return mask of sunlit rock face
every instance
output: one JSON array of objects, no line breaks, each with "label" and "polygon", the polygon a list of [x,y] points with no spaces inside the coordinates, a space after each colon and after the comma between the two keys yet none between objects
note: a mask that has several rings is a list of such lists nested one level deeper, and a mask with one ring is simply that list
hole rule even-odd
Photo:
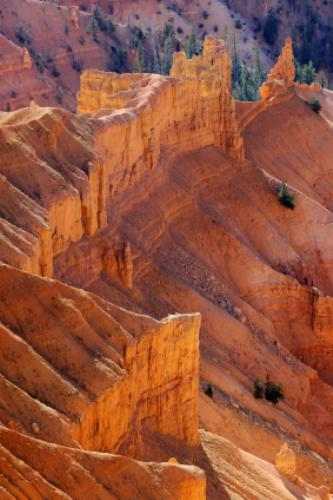
[{"label": "sunlit rock face", "polygon": [[[24,467],[28,497],[39,487],[45,497],[57,489],[75,498],[80,490],[98,492],[102,498],[111,498],[108,488],[121,498],[204,499],[207,475],[207,498],[231,496],[274,498],[325,497],[333,489],[332,446],[333,437],[332,338],[332,174],[332,131],[325,117],[331,112],[332,98],[320,90],[324,111],[319,116],[302,100],[305,94],[316,90],[294,86],[290,41],[268,79],[269,96],[256,103],[236,103],[230,95],[230,60],[223,42],[206,38],[203,54],[190,60],[178,52],[169,77],[145,74],[118,75],[89,70],[82,75],[78,115],[52,108],[32,107],[0,115],[0,261],[1,382],[0,386],[1,454],[10,458],[13,475]],[[253,382],[268,379],[281,384],[285,399],[275,406],[267,400],[253,398]],[[284,181],[295,196],[294,211],[280,204],[276,193]],[[63,463],[78,475],[56,474]]]}]

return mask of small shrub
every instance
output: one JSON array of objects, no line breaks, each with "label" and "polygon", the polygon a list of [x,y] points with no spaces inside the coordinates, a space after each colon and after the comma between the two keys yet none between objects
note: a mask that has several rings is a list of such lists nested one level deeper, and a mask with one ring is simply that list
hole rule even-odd
[{"label": "small shrub", "polygon": [[17,39],[20,44],[26,47],[30,47],[32,43],[33,39],[32,34],[30,28],[26,27],[22,25],[19,25],[16,30],[15,35]]},{"label": "small shrub", "polygon": [[278,404],[280,401],[284,400],[284,396],[281,384],[277,383],[271,381],[267,373],[266,381],[265,385],[258,379],[254,382],[253,395],[256,399],[262,399],[265,397],[266,400],[270,402],[274,405]]},{"label": "small shrub", "polygon": [[56,78],[60,76],[61,73],[59,69],[55,66],[54,65],[51,71],[52,76],[56,77]]},{"label": "small shrub", "polygon": [[315,113],[319,114],[321,110],[321,104],[319,100],[313,97],[310,102],[310,105],[312,109]]},{"label": "small shrub", "polygon": [[48,64],[52,64],[54,61],[54,57],[51,53],[47,53],[46,58],[46,63]]},{"label": "small shrub", "polygon": [[284,182],[279,189],[277,194],[280,204],[290,209],[294,209],[295,207],[295,197],[293,193],[289,191],[288,185]]},{"label": "small shrub", "polygon": [[280,384],[271,382],[269,378],[269,375],[267,375],[266,385],[265,390],[265,399],[275,405],[285,398]]},{"label": "small shrub", "polygon": [[82,64],[78,61],[73,58],[72,63],[72,68],[79,73],[81,73],[82,69]]},{"label": "small shrub", "polygon": [[238,30],[242,29],[242,23],[238,18],[235,22],[235,28]]},{"label": "small shrub", "polygon": [[12,98],[16,98],[17,96],[17,92],[14,90],[13,89],[10,93],[10,97]]},{"label": "small shrub", "polygon": [[55,98],[58,104],[62,104],[63,100],[63,89],[60,87],[57,91],[55,95]]},{"label": "small shrub", "polygon": [[203,19],[207,20],[209,18],[209,14],[205,9],[202,13],[202,15]]},{"label": "small shrub", "polygon": [[80,46],[81,44],[83,46],[85,43],[85,38],[81,35],[79,39]]},{"label": "small shrub", "polygon": [[65,24],[64,33],[66,36],[70,33],[68,32],[70,31],[68,26],[66,25]]},{"label": "small shrub", "polygon": [[254,383],[253,396],[254,394],[255,399],[262,399],[264,394],[264,388],[262,383],[261,383],[259,379],[256,379]]},{"label": "small shrub", "polygon": [[207,386],[204,391],[207,396],[211,398],[213,397],[213,388],[211,384],[207,384]]},{"label": "small shrub", "polygon": [[41,54],[38,51],[35,56],[35,63],[37,68],[42,75],[44,73],[45,65]]}]

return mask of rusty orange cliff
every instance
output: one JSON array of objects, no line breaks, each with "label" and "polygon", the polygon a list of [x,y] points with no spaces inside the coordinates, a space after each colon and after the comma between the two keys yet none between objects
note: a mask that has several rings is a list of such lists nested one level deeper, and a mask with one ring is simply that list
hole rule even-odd
[{"label": "rusty orange cliff", "polygon": [[[187,59],[184,53],[175,53],[170,76],[85,71],[81,76],[77,115],[59,108],[32,106],[0,114],[0,498],[57,499],[163,499],[192,500],[237,498],[254,499],[330,498],[333,488],[333,158],[332,139],[333,94],[319,86],[295,85],[292,46],[289,38],[278,61],[261,89],[261,101],[251,103],[235,102],[230,90],[230,57],[223,42],[207,36],[202,55]],[[277,404],[253,396],[254,381],[276,380],[285,397]],[[308,103],[314,98],[321,104],[320,114]],[[288,195],[293,207],[286,206],[281,197]]]}]

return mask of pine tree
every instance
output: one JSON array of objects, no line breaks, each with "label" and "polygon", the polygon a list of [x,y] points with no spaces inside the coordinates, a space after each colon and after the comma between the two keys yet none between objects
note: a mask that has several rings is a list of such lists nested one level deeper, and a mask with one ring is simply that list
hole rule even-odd
[{"label": "pine tree", "polygon": [[303,66],[302,71],[302,82],[308,84],[310,84],[314,82],[316,75],[315,69],[311,60],[309,63]]},{"label": "pine tree", "polygon": [[172,66],[173,54],[175,52],[176,42],[175,34],[173,29],[171,25],[171,29],[166,29],[165,27],[165,33],[163,50],[164,54],[162,66],[161,70],[162,74],[164,74],[168,75],[170,71]]},{"label": "pine tree", "polygon": [[235,33],[233,36],[233,40],[232,61],[232,82],[233,88],[235,88],[240,84],[241,76],[241,65],[240,60],[237,49]]},{"label": "pine tree", "polygon": [[161,72],[161,60],[159,47],[158,40],[155,34],[154,33],[152,44],[152,71],[155,73],[160,74]]},{"label": "pine tree", "polygon": [[87,26],[86,31],[89,35],[91,35],[94,40],[97,41],[98,41],[98,34],[97,36],[98,28],[98,24],[95,18],[95,16],[92,16]]},{"label": "pine tree", "polygon": [[197,52],[197,37],[195,31],[193,30],[191,34],[187,40],[186,43],[185,49],[187,56],[189,59],[193,57]]}]

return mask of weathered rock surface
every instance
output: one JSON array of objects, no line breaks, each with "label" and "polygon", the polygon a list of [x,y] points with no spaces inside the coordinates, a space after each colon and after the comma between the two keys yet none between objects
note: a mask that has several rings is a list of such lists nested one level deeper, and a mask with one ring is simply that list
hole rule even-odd
[{"label": "weathered rock surface", "polygon": [[[223,435],[245,450],[273,464],[282,444],[287,441],[292,449],[298,449],[296,475],[309,485],[332,487],[333,476],[331,446],[333,432],[331,416],[333,400],[331,364],[330,306],[332,289],[331,230],[332,217],[329,194],[332,188],[330,173],[332,131],[323,118],[317,116],[297,94],[299,90],[292,85],[291,48],[289,43],[270,80],[280,88],[268,101],[238,106],[239,129],[243,130],[246,154],[252,162],[240,162],[227,156],[225,150],[215,146],[179,153],[179,147],[161,152],[156,168],[123,193],[117,188],[109,203],[109,227],[90,242],[85,241],[73,246],[66,254],[56,258],[56,276],[139,311],[146,310],[160,317],[171,311],[201,311],[203,318],[201,346],[203,380],[212,384],[214,389],[213,401],[202,398],[200,414],[203,425],[209,430]],[[103,248],[111,245],[120,234],[122,241],[130,243],[133,268],[132,289],[126,288],[103,271]],[[268,370],[272,379],[282,382],[286,400],[276,408],[253,399],[252,384],[257,377],[264,379]],[[278,203],[275,189],[286,179],[296,195],[296,210],[289,211]],[[113,92],[106,91],[97,117],[104,122],[112,119],[121,103],[116,96],[114,109],[111,104]],[[201,74],[199,58],[189,63],[178,54],[173,71],[184,78],[186,71],[193,75]],[[79,259],[89,270],[88,280],[75,264]],[[318,167],[312,162],[316,154]],[[326,181],[320,182],[324,171]],[[318,459],[310,449],[323,458]],[[89,245],[95,249],[90,254]]]},{"label": "weathered rock surface", "polygon": [[[248,498],[298,498],[301,494],[326,495],[333,490],[333,401],[331,316],[332,312],[332,260],[331,153],[332,130],[323,116],[316,115],[300,96],[300,90],[291,85],[290,51],[279,61],[271,82],[281,81],[282,90],[266,102],[236,106],[230,94],[229,61],[223,43],[207,39],[203,55],[188,62],[182,54],[176,55],[171,77],[84,73],[79,97],[81,116],[38,107],[0,116],[4,153],[12,147],[0,170],[3,177],[2,226],[0,259],[22,269],[50,276],[93,293],[75,289],[65,284],[0,265],[0,319],[2,323],[2,349],[1,422],[12,430],[69,448],[125,453],[141,459],[195,463],[207,472],[209,498],[226,498],[229,491]],[[253,380],[264,380],[267,374],[282,385],[285,398],[277,407],[253,397]],[[198,333],[200,318],[191,311],[201,312],[201,386],[212,385],[212,398],[201,392],[199,410],[202,427],[232,442],[233,446],[204,433],[198,438]],[[291,483],[281,478],[274,464],[283,443],[297,456]],[[285,180],[295,194],[296,208],[292,211],[279,204],[275,191]],[[196,469],[185,494],[196,484],[202,499],[203,479]],[[12,168],[8,166],[15,150],[18,157]],[[146,313],[165,319],[153,321]],[[238,459],[241,470],[234,471]]]},{"label": "weathered rock surface", "polygon": [[288,37],[276,64],[269,73],[267,81],[262,86],[260,90],[262,100],[268,100],[279,94],[284,94],[294,85],[295,73],[294,58],[291,38]]},{"label": "weathered rock surface", "polygon": [[199,360],[198,347],[199,315],[177,316],[169,317],[161,322],[123,310],[87,293],[4,266],[0,265],[0,293],[2,394],[1,398],[6,404],[2,421],[7,418],[7,423],[28,433],[35,434],[33,427],[37,423],[39,438],[63,444],[79,444],[86,449],[105,451],[130,451],[140,447],[141,427],[149,422],[149,429],[185,440],[190,445],[198,445],[198,380]]},{"label": "weathered rock surface", "polygon": [[192,466],[186,466],[163,463],[146,463],[135,461],[126,457],[102,453],[90,452],[52,444],[25,436],[17,432],[0,427],[0,488],[2,499],[26,498],[35,500],[54,499],[70,499],[95,498],[109,500],[124,498],[134,498],[142,500],[151,499],[164,499],[173,498],[177,500],[203,500],[205,496],[205,480],[203,472]]}]

